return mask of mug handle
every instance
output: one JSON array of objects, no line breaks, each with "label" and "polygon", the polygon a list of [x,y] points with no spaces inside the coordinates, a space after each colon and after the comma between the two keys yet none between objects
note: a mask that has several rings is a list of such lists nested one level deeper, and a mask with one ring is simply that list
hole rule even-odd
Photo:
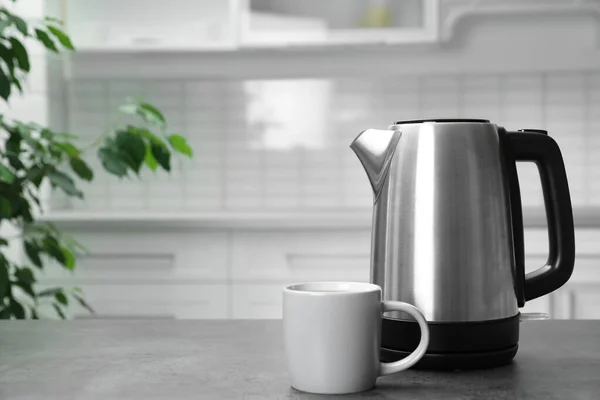
[{"label": "mug handle", "polygon": [[387,363],[380,363],[380,376],[392,374],[409,368],[415,364],[425,355],[429,342],[429,331],[427,323],[423,315],[419,309],[407,303],[396,301],[382,301],[382,313],[393,311],[402,311],[411,315],[418,322],[421,332],[421,339],[416,349],[408,356],[398,361]]}]

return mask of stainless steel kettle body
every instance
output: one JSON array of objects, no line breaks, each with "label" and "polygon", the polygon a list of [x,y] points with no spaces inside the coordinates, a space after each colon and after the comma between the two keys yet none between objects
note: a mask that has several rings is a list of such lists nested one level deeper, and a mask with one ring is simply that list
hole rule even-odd
[{"label": "stainless steel kettle body", "polygon": [[[371,265],[371,281],[383,287],[383,299],[404,301],[415,305],[422,310],[431,325],[468,324],[477,325],[490,321],[518,321],[519,308],[528,299],[538,297],[559,287],[571,276],[574,260],[574,233],[570,198],[562,157],[555,141],[542,131],[508,132],[486,120],[422,120],[396,123],[387,130],[370,129],[362,132],[351,145],[367,172],[374,194]],[[526,277],[524,271],[523,231],[520,194],[515,161],[533,161],[539,166],[549,223],[550,253],[548,264]],[[391,320],[410,320],[408,316],[397,312],[386,316],[388,327]],[[384,320],[384,347],[386,324]]]}]

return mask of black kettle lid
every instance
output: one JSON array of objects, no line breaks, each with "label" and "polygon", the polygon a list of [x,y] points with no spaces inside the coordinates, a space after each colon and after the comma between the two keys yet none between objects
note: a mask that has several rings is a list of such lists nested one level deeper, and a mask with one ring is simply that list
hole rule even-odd
[{"label": "black kettle lid", "polygon": [[394,125],[407,124],[415,124],[428,122],[441,123],[490,123],[490,121],[486,119],[467,119],[445,118],[437,118],[433,119],[424,119],[412,120],[396,121]]}]

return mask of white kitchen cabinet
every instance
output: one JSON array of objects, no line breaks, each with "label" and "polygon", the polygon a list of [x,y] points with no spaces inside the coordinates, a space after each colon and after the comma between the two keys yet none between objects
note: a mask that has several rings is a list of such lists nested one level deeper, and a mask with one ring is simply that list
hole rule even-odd
[{"label": "white kitchen cabinet", "polygon": [[168,7],[159,0],[102,0],[47,0],[48,8],[66,21],[68,30],[80,51],[198,51],[231,50],[262,47],[277,48],[295,46],[327,47],[345,45],[420,44],[449,41],[456,33],[460,24],[467,19],[493,17],[504,18],[522,15],[542,18],[549,15],[574,16],[597,15],[600,11],[600,3],[595,0],[573,2],[566,0],[305,0],[171,0]]},{"label": "white kitchen cabinet", "polygon": [[171,0],[167,3],[159,0],[47,0],[54,3],[61,2],[58,8],[55,4],[49,9],[58,9],[69,33],[73,37],[75,46],[80,49],[99,51],[106,49],[122,51],[157,50],[213,50],[232,49],[236,41],[236,26],[234,22],[239,9],[238,0],[204,0],[200,1],[182,0]]},{"label": "white kitchen cabinet", "polygon": [[258,47],[267,46],[319,45],[324,46],[346,44],[385,44],[434,42],[437,38],[437,0],[332,0],[328,1],[314,0],[297,1],[293,0],[242,0],[241,5],[240,38],[242,46]]},{"label": "white kitchen cabinet", "polygon": [[[80,229],[71,231],[91,252],[78,256],[79,264],[74,281],[83,283],[90,282],[95,283],[112,282],[151,283],[168,281],[173,282],[221,282],[227,279],[227,261],[229,256],[227,246],[227,234],[223,232],[200,233],[159,231],[147,232],[140,230],[131,230],[102,232]],[[48,268],[45,278],[49,281],[71,280],[71,274],[60,268]]]},{"label": "white kitchen cabinet", "polygon": [[[306,281],[369,281],[371,240],[368,220],[353,224],[346,220],[329,219],[327,227],[315,228],[307,220],[295,227],[282,220],[278,229],[275,219],[271,218],[261,224],[259,220],[252,220],[253,229],[245,219],[236,227],[236,221],[212,220],[205,226],[141,223],[134,229],[132,221],[120,225],[115,221],[93,224],[88,222],[78,225],[73,219],[68,222],[68,231],[90,247],[91,254],[81,257],[76,275],[66,274],[56,267],[41,280],[42,287],[81,286],[91,304],[99,313],[94,318],[225,318],[248,319],[281,317],[282,289],[285,285]],[[554,293],[528,302],[521,311],[548,313],[552,319],[600,319],[600,248],[600,229],[577,229],[577,255],[574,273],[568,283]],[[542,267],[547,257],[547,232],[543,228],[526,229],[526,272]],[[91,317],[75,306],[71,311],[78,318]]]},{"label": "white kitchen cabinet", "polygon": [[166,50],[224,50],[245,47],[304,45],[321,45],[432,42],[437,39],[437,0],[334,0],[330,1],[310,0],[303,1],[289,0],[170,0],[168,8],[160,0],[129,0],[125,2],[117,0],[47,0],[52,3],[61,3],[49,8],[59,10],[78,48],[90,51],[115,50],[123,51]]},{"label": "white kitchen cabinet", "polygon": [[589,284],[584,284],[568,285],[566,294],[568,297],[568,302],[570,314],[568,319],[600,319],[600,283],[593,283]]},{"label": "white kitchen cabinet", "polygon": [[268,232],[243,231],[234,233],[231,258],[232,278],[234,282],[298,282],[310,280],[336,280],[369,281],[370,230],[358,230],[356,231],[274,231]]},{"label": "white kitchen cabinet", "polygon": [[93,304],[97,315],[91,315],[86,311],[79,308],[72,311],[77,318],[136,317],[170,318],[183,319],[223,319],[228,317],[228,289],[225,285],[177,284],[121,284],[95,285],[91,284],[81,285],[89,303]]},{"label": "white kitchen cabinet", "polygon": [[228,237],[226,232],[173,232],[168,230],[148,232],[144,230],[120,229],[109,231],[88,230],[84,228],[71,231],[91,252],[78,257],[78,267],[74,275],[56,266],[46,268],[46,274],[41,278],[42,288],[53,287],[82,287],[87,300],[98,314],[91,316],[79,306],[69,310],[76,318],[113,318],[120,317],[143,318],[220,319],[229,317],[228,256]]},{"label": "white kitchen cabinet", "polygon": [[[87,283],[79,285],[85,295],[86,300],[93,308],[95,313],[91,314],[76,302],[71,299],[72,304],[67,308],[67,314],[70,318],[81,319],[132,318],[203,319],[228,319],[229,295],[229,288],[225,285],[180,284],[160,283],[156,284],[134,283],[91,284]],[[40,310],[43,315],[53,318],[57,317],[49,302],[42,300]],[[55,287],[56,284],[40,284],[40,289]],[[61,282],[60,286],[69,286],[67,282]]]}]

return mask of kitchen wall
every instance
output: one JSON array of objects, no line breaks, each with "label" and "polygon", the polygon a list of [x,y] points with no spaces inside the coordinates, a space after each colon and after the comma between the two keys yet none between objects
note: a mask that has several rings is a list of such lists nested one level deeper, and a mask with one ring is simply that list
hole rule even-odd
[{"label": "kitchen wall", "polygon": [[[91,211],[158,210],[199,211],[348,209],[370,207],[372,199],[368,183],[360,165],[348,145],[361,130],[371,127],[384,128],[395,120],[428,117],[452,117],[487,118],[510,129],[529,128],[547,129],[560,145],[564,154],[574,206],[600,206],[600,160],[596,155],[600,150],[600,137],[594,133],[600,128],[600,70],[585,71],[488,74],[405,75],[358,78],[312,78],[260,80],[132,79],[77,79],[68,83],[66,124],[69,131],[83,134],[90,140],[113,122],[116,108],[129,95],[141,95],[165,111],[171,131],[188,134],[196,154],[193,160],[178,160],[172,176],[147,174],[142,180],[127,180],[117,184],[111,177],[102,176],[86,189],[87,202],[65,203],[58,200],[53,207]],[[539,206],[543,205],[536,168],[525,163],[520,169],[524,206]]]},{"label": "kitchen wall", "polygon": [[[82,287],[101,317],[128,316],[190,318],[277,318],[281,311],[281,286],[299,280],[368,280],[369,271],[371,191],[366,176],[348,145],[363,128],[384,128],[395,120],[431,117],[488,118],[510,129],[547,128],[563,150],[576,214],[587,226],[577,229],[577,265],[570,283],[551,295],[529,302],[524,310],[549,312],[553,318],[599,318],[598,229],[596,208],[599,204],[600,140],[594,132],[600,127],[600,71],[597,18],[580,12],[576,15],[469,17],[440,32],[445,43],[382,48],[322,50],[283,49],[222,52],[129,49],[125,46],[108,50],[84,49],[65,64],[65,81],[59,63],[50,63],[50,113],[52,126],[82,134],[87,142],[116,120],[114,111],[127,95],[140,95],[164,109],[172,131],[187,134],[195,151],[195,158],[177,160],[172,176],[161,173],[120,181],[99,174],[93,184],[85,187],[86,203],[52,196],[53,212],[46,217],[61,224],[91,249],[91,254],[80,258],[77,274],[50,275],[44,284],[50,286],[74,284]],[[526,228],[527,272],[543,266],[548,253],[547,233],[538,222]],[[523,205],[541,212],[543,203],[534,166],[520,165]]]}]

